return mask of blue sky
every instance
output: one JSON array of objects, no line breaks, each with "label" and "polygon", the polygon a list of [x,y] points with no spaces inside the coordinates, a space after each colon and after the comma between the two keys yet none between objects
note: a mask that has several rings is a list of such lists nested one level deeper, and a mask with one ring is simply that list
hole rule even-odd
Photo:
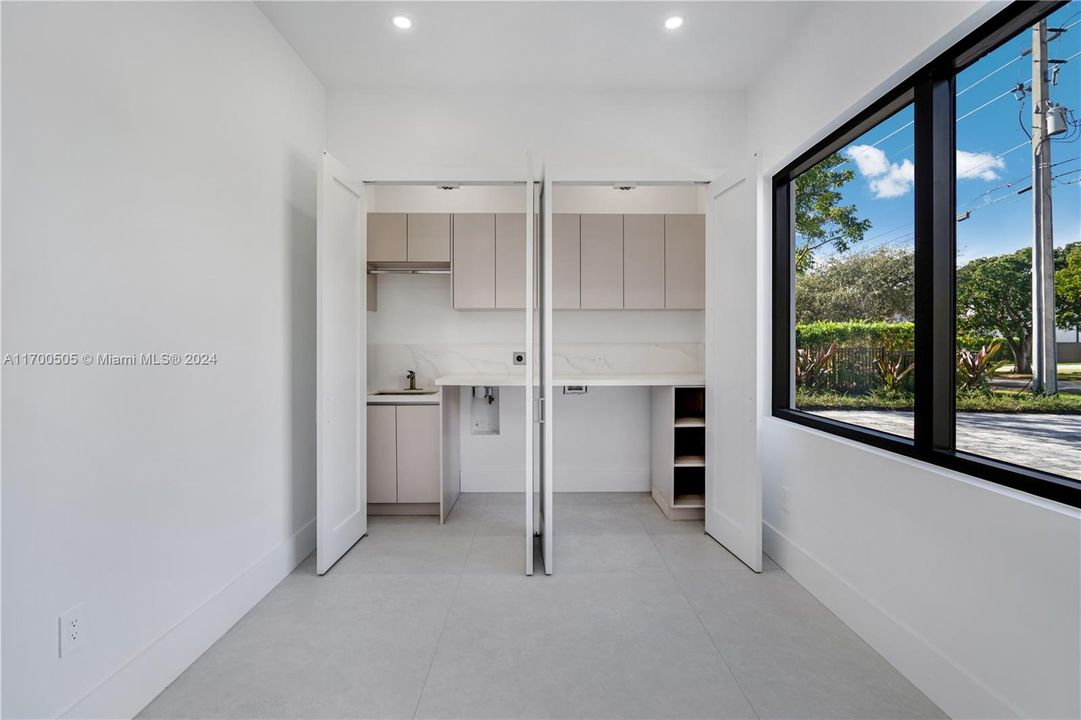
[{"label": "blue sky", "polygon": [[[980,257],[1014,251],[1031,243],[1032,223],[1032,194],[1016,192],[1031,185],[1031,146],[1018,120],[1020,104],[1010,91],[1020,82],[1030,83],[1032,71],[1031,56],[1021,57],[1021,50],[1031,48],[1031,33],[1027,30],[961,72],[957,79],[958,212],[971,211],[970,217],[957,225],[958,264]],[[856,249],[867,250],[883,245],[913,246],[913,111],[910,105],[850,144],[842,151],[857,177],[842,189],[845,203],[856,204],[860,217],[870,219],[873,225]],[[1057,176],[1053,193],[1055,246],[1081,239],[1081,139],[1052,142],[1053,175]],[[1049,16],[1048,27],[1070,27],[1065,33],[1050,43],[1049,57],[1070,60],[1060,68],[1057,85],[1050,87],[1051,99],[1073,110],[1076,119],[1081,117],[1081,0],[1075,0]],[[1031,124],[1031,97],[1026,97],[1021,122]]]}]

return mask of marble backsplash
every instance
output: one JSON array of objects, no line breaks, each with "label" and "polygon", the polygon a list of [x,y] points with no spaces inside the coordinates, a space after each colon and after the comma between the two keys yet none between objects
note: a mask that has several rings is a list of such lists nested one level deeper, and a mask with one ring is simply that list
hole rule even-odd
[{"label": "marble backsplash", "polygon": [[[524,344],[368,344],[368,386],[370,390],[383,390],[404,387],[406,371],[416,370],[418,387],[431,387],[435,377],[452,374],[475,373],[507,374],[519,371],[512,363],[512,352],[524,349]],[[702,373],[704,366],[704,345],[700,343],[641,343],[557,344],[554,348],[553,372],[560,375],[572,375],[678,373]]]}]

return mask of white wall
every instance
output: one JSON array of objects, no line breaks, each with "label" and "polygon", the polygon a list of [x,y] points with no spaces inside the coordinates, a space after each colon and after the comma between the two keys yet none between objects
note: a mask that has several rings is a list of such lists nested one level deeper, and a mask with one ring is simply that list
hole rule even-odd
[{"label": "white wall", "polygon": [[617,177],[619,168],[673,178],[699,175],[710,180],[743,143],[745,122],[743,93],[519,90],[521,91],[345,89],[328,90],[327,111],[328,147],[337,157],[369,180],[407,177],[415,169],[467,170],[472,177],[479,169],[496,168],[519,173],[525,166],[527,151],[533,150],[536,165],[544,158],[553,177],[567,179],[575,170],[602,169]]},{"label": "white wall", "polygon": [[[314,265],[316,160],[324,141],[324,94],[320,85],[255,6],[247,3],[3,3],[3,352],[216,352],[218,364],[207,367],[3,367],[3,713],[4,717],[129,716],[136,713],[314,547]],[[81,653],[57,659],[57,616],[79,602],[85,604],[86,646]]]},{"label": "white wall", "polygon": [[[760,445],[765,481],[766,551],[953,717],[1081,717],[1081,620],[1081,522],[1077,511],[790,424],[768,417],[769,319],[760,328],[762,347],[759,382],[762,394]],[[759,239],[760,302],[768,302],[770,251],[768,193],[763,191],[770,175],[869,100],[989,17],[995,8],[974,3],[898,3],[845,3],[819,6],[802,34],[759,80],[749,97],[750,147],[760,152]]]}]

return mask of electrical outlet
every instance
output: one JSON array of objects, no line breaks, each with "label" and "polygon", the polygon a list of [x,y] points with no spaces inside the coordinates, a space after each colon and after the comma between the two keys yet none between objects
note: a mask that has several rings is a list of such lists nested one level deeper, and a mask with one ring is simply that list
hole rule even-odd
[{"label": "electrical outlet", "polygon": [[523,351],[514,351],[512,354],[512,364],[517,366],[526,364],[526,353]]},{"label": "electrical outlet", "polygon": [[787,486],[782,486],[781,490],[782,494],[782,509],[786,514],[790,513],[790,488]]},{"label": "electrical outlet", "polygon": [[87,628],[84,616],[84,608],[82,602],[63,614],[59,618],[59,654],[61,658],[78,651],[85,645]]}]

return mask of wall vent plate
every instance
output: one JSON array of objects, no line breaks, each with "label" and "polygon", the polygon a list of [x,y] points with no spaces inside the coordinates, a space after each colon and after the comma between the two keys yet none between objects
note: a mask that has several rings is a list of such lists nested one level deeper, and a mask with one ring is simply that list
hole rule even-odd
[{"label": "wall vent plate", "polygon": [[563,395],[577,395],[586,394],[588,390],[587,386],[583,385],[563,385]]},{"label": "wall vent plate", "polygon": [[526,365],[526,353],[523,351],[513,351],[512,354],[512,364],[516,366]]}]

